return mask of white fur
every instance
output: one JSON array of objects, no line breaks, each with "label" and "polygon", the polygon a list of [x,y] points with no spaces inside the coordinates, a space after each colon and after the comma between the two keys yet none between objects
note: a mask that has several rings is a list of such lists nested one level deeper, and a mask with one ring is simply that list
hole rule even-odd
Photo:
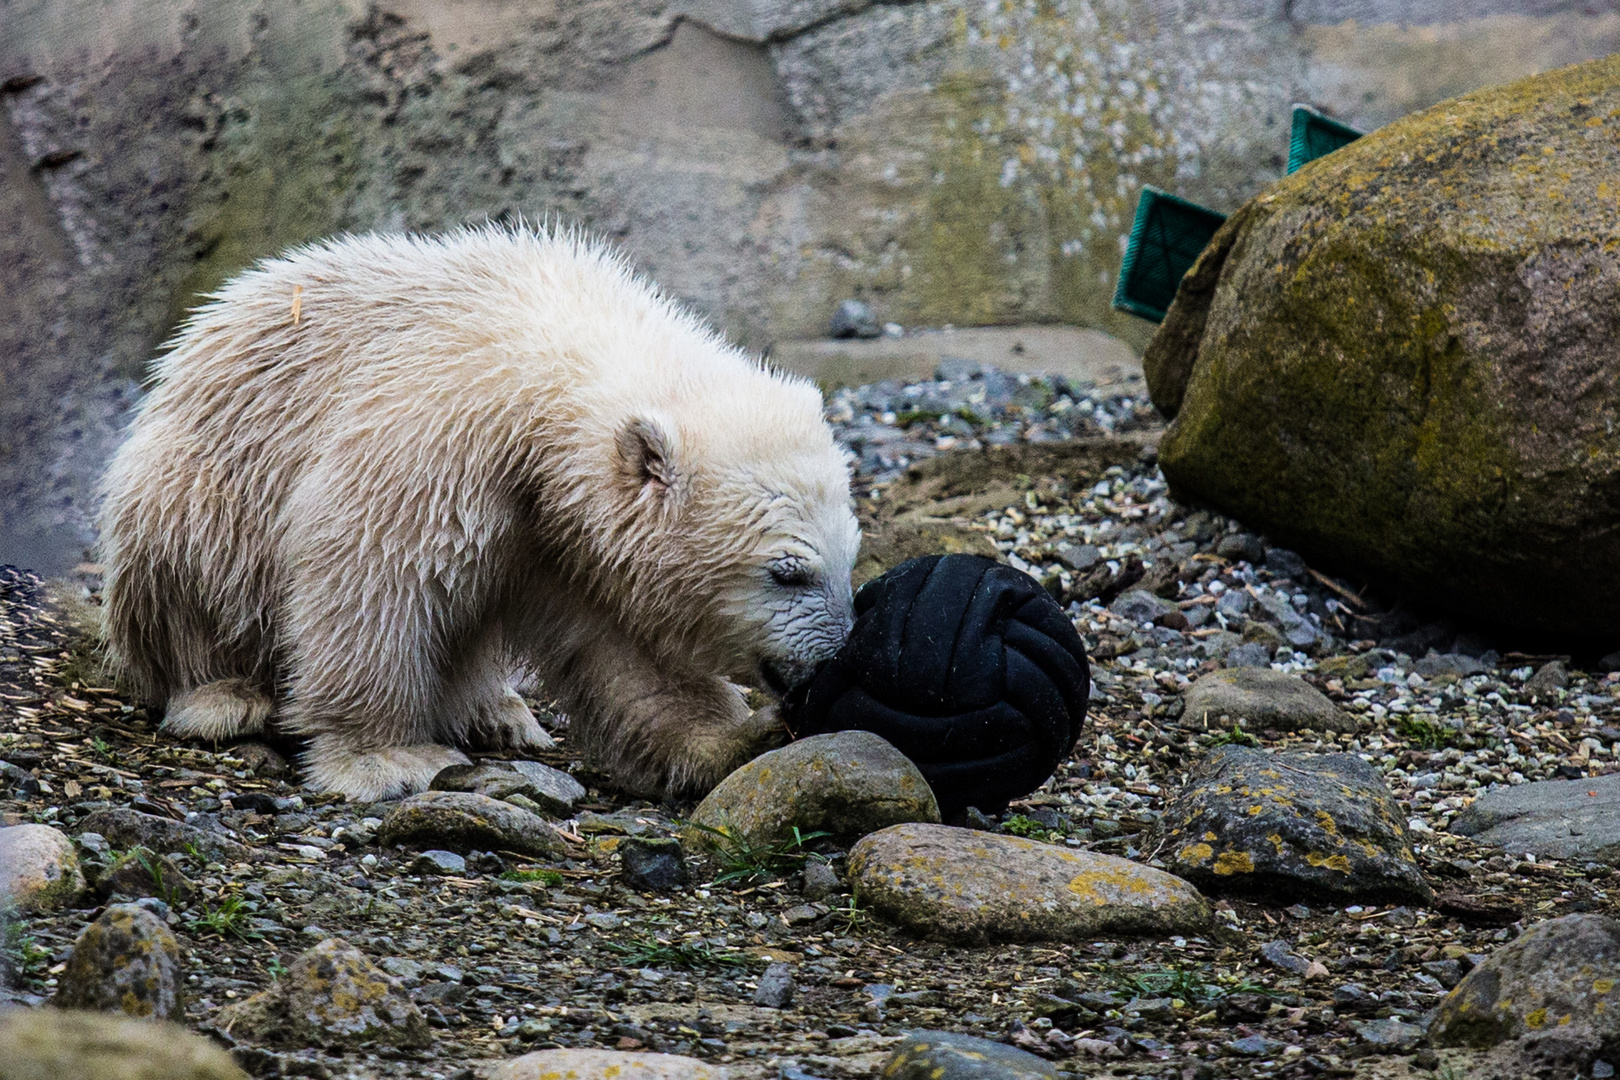
[{"label": "white fur", "polygon": [[183,735],[216,738],[262,728],[273,708],[280,727],[314,737],[307,760],[312,784],[369,799],[420,788],[467,743],[529,744],[545,736],[506,681],[527,664],[570,713],[582,743],[633,792],[702,791],[770,739],[771,716],[750,717],[734,682],[791,681],[839,646],[851,622],[849,576],[858,544],[845,456],[835,445],[813,386],[771,371],[734,349],[630,273],[619,259],[576,235],[483,228],[434,239],[374,234],[318,244],[266,263],[232,281],[180,331],[106,476],[102,536],[110,646],[139,690],[170,707],[168,725]]}]

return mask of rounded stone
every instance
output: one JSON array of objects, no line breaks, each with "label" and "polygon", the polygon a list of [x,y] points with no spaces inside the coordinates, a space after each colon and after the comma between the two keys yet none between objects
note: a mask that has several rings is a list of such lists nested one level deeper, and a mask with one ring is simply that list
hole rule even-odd
[{"label": "rounded stone", "polygon": [[772,845],[790,837],[795,826],[803,832],[825,831],[846,842],[892,825],[909,822],[939,822],[940,814],[933,792],[917,767],[884,739],[865,731],[845,731],[806,738],[758,757],[727,776],[697,807],[681,837],[691,846],[711,847],[714,837],[703,828],[721,831],[754,845]]},{"label": "rounded stone", "polygon": [[621,859],[621,877],[624,885],[642,892],[668,891],[680,888],[689,883],[689,874],[681,844],[675,838],[650,838],[628,837],[619,844],[617,849]]},{"label": "rounded stone", "polygon": [[475,850],[499,850],[546,858],[561,858],[567,855],[566,843],[554,827],[530,811],[485,795],[468,792],[429,791],[407,797],[387,813],[378,831],[378,840],[383,845],[426,843],[464,852]]},{"label": "rounded stone", "polygon": [[271,1045],[351,1047],[371,1041],[402,1048],[421,1048],[433,1043],[433,1035],[420,1011],[392,977],[380,970],[363,954],[340,939],[326,939],[298,956],[270,989],[219,1011],[214,1026],[233,1037]]},{"label": "rounded stone", "polygon": [[1351,754],[1276,753],[1230,745],[1216,749],[1194,767],[1184,788],[1170,798],[1143,849],[1157,852],[1173,872],[1207,890],[1286,896],[1305,894],[1350,899],[1400,898],[1427,901],[1433,894],[1416,862],[1402,809],[1375,768]]},{"label": "rounded stone", "polygon": [[1196,933],[1208,927],[1211,910],[1195,888],[1173,875],[1120,858],[1004,835],[932,824],[900,824],[873,834],[856,844],[848,856],[849,874],[862,903],[919,935],[963,942],[1024,941],[1090,941],[1108,935]]},{"label": "rounded stone", "polygon": [[166,1022],[54,1008],[16,1009],[0,1011],[0,1080],[236,1080],[247,1080],[247,1076],[223,1049],[177,1025]]},{"label": "rounded stone", "polygon": [[1339,708],[1317,689],[1297,676],[1260,667],[1231,667],[1201,676],[1184,695],[1183,723],[1214,726],[1212,722],[1225,715],[1251,731],[1274,729],[1280,731],[1314,730],[1352,733],[1358,729],[1357,721]]},{"label": "rounded stone", "polygon": [[490,1067],[485,1075],[488,1080],[728,1080],[728,1071],[720,1066],[693,1058],[667,1054],[585,1049],[554,1049],[534,1052]]},{"label": "rounded stone", "polygon": [[532,801],[547,813],[567,817],[586,794],[584,787],[569,774],[534,761],[488,761],[475,764],[450,765],[436,774],[430,784],[430,790],[441,791],[473,792],[503,801],[517,794]]},{"label": "rounded stone", "polygon": [[112,904],[81,933],[62,973],[54,1003],[61,1007],[125,1013],[133,1017],[183,1018],[185,1002],[185,952],[161,918],[137,904]]},{"label": "rounded stone", "polygon": [[921,1030],[906,1033],[881,1072],[883,1080],[1056,1080],[1058,1074],[1054,1065],[1031,1053],[1006,1044],[972,1036],[942,1031]]},{"label": "rounded stone", "polygon": [[1436,606],[1527,634],[1601,642],[1620,632],[1620,532],[1612,527],[1620,464],[1611,421],[1620,402],[1620,250],[1620,206],[1610,193],[1617,162],[1614,127],[1620,104],[1620,55],[1465,94],[1394,121],[1269,186],[1230,218],[1188,274],[1142,361],[1153,400],[1173,420],[1159,444],[1159,464],[1178,498],[1209,504],[1322,563],[1400,588]]},{"label": "rounded stone", "polygon": [[0,828],[0,905],[8,904],[23,912],[43,911],[71,904],[85,891],[86,883],[71,840],[57,829],[41,824],[25,824]]},{"label": "rounded stone", "polygon": [[1430,1029],[1430,1039],[1436,1046],[1467,1046],[1483,1049],[1505,1042],[1554,1032],[1597,1048],[1620,1044],[1620,920],[1595,914],[1575,914],[1538,923],[1469,972],[1440,1004]]}]

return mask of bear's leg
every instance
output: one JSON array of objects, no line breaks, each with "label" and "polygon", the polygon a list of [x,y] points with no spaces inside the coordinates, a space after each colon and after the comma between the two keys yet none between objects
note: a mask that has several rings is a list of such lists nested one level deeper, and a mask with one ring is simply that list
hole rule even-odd
[{"label": "bear's leg", "polygon": [[581,748],[631,794],[651,797],[702,795],[741,764],[785,741],[785,732],[773,707],[751,714],[740,689],[719,676],[676,673],[662,670],[636,645],[613,631],[594,628],[596,632],[579,634],[556,690],[571,720],[571,732]]},{"label": "bear's leg", "polygon": [[437,744],[422,744],[406,746],[358,747],[342,734],[326,733],[315,736],[304,756],[307,786],[316,791],[337,791],[356,801],[371,801],[424,790],[440,770],[451,765],[468,764],[470,760],[457,749]]},{"label": "bear's leg", "polygon": [[493,749],[552,749],[556,743],[539,724],[523,698],[508,684],[512,674],[510,656],[493,636],[460,667],[445,689],[442,711],[449,716],[460,716],[464,741],[471,746]]},{"label": "bear's leg", "polygon": [[228,677],[175,693],[168,701],[162,729],[177,736],[205,741],[218,741],[262,732],[273,710],[271,698],[262,689],[246,679]]}]

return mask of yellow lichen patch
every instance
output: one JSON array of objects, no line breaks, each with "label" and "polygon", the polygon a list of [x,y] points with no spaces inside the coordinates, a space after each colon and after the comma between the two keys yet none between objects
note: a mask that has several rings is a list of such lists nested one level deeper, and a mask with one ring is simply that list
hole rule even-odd
[{"label": "yellow lichen patch", "polygon": [[1531,1012],[1525,1016],[1525,1023],[1531,1030],[1538,1030],[1545,1025],[1547,1018],[1547,1009],[1544,1006]]},{"label": "yellow lichen patch", "polygon": [[1206,841],[1217,841],[1218,836],[1213,830],[1209,830],[1204,833],[1203,838]]},{"label": "yellow lichen patch", "polygon": [[[1213,848],[1207,843],[1198,843],[1183,847],[1177,854],[1178,861],[1198,865],[1202,865],[1210,860],[1213,856]],[[1213,840],[1213,833],[1209,836]]]},{"label": "yellow lichen patch", "polygon": [[1285,855],[1288,849],[1287,846],[1280,833],[1274,833],[1268,835],[1267,839],[1273,844],[1276,850],[1279,855]]},{"label": "yellow lichen patch", "polygon": [[1326,855],[1319,852],[1309,852],[1306,856],[1307,863],[1313,867],[1323,867],[1348,874],[1352,871],[1348,857],[1342,854]]},{"label": "yellow lichen patch", "polygon": [[1601,978],[1594,981],[1592,985],[1594,992],[1601,995],[1605,995],[1611,992],[1614,988],[1615,984],[1615,980],[1608,978]]},{"label": "yellow lichen patch", "polygon": [[1254,863],[1252,858],[1248,853],[1228,851],[1222,853],[1215,861],[1213,868],[1214,873],[1221,876],[1228,876],[1239,873],[1252,873],[1254,869]]}]

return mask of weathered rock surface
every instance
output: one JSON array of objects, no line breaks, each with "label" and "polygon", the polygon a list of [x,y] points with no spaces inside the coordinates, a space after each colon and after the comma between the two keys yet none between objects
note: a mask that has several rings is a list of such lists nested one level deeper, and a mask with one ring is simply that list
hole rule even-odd
[{"label": "weathered rock surface", "polygon": [[71,840],[57,829],[41,824],[25,824],[0,828],[0,907],[10,905],[24,912],[50,909],[71,903],[83,893],[86,883]]},{"label": "weathered rock surface", "polygon": [[485,1080],[726,1080],[729,1074],[724,1067],[693,1058],[661,1053],[640,1053],[586,1049],[556,1049],[533,1052],[513,1060],[486,1067],[482,1075]]},{"label": "weathered rock surface", "polygon": [[1178,877],[1116,857],[1079,851],[1013,836],[928,824],[902,824],[875,833],[858,842],[849,854],[849,875],[861,899],[879,913],[921,935],[959,941],[1089,941],[1100,935],[1193,933],[1207,926],[1211,912],[1196,890]]},{"label": "weathered rock surface", "polygon": [[1185,787],[1169,800],[1149,842],[1173,871],[1202,888],[1240,892],[1313,893],[1346,898],[1404,897],[1427,900],[1432,894],[1414,857],[1401,809],[1376,769],[1352,754],[1275,753],[1230,745],[1216,749],[1194,768]]},{"label": "weathered rock surface", "polygon": [[1252,731],[1270,729],[1281,731],[1319,730],[1338,732],[1354,732],[1358,726],[1355,719],[1340,709],[1322,693],[1299,677],[1265,668],[1234,667],[1201,676],[1184,695],[1184,723],[1211,724],[1224,716]]},{"label": "weathered rock surface", "polygon": [[440,771],[431,781],[430,790],[477,793],[503,801],[512,795],[520,795],[535,802],[543,811],[562,817],[571,815],[574,808],[586,795],[585,788],[569,774],[534,761],[488,761],[469,765],[452,765]]},{"label": "weathered rock surface", "polygon": [[297,957],[271,988],[237,1004],[226,1006],[217,1016],[213,1025],[233,1038],[272,1045],[351,1047],[370,1041],[405,1048],[429,1046],[434,1037],[421,1013],[392,977],[380,970],[363,954],[340,939],[326,939]]},{"label": "weathered rock surface", "polygon": [[1520,855],[1603,862],[1620,867],[1620,773],[1606,776],[1566,781],[1543,781],[1494,788],[1478,798],[1451,822],[1451,831]]},{"label": "weathered rock surface", "polygon": [[1582,1075],[1595,1058],[1620,1052],[1620,921],[1601,915],[1575,914],[1537,924],[1471,971],[1440,1005],[1429,1032],[1435,1045],[1484,1048],[1517,1041],[1517,1056],[1530,1062],[1548,1058],[1563,1059],[1564,1075]]},{"label": "weathered rock surface", "polygon": [[119,856],[96,881],[97,892],[102,896],[155,897],[169,903],[184,906],[196,893],[196,886],[170,857],[142,847],[137,847]]},{"label": "weathered rock surface", "polygon": [[458,851],[499,850],[555,859],[566,855],[566,843],[554,826],[533,813],[485,795],[467,792],[428,791],[405,798],[385,816],[377,835],[381,844],[438,844]]},{"label": "weathered rock surface", "polygon": [[1143,359],[1154,401],[1174,419],[1160,445],[1160,465],[1178,495],[1210,503],[1327,563],[1388,580],[1471,618],[1586,639],[1620,634],[1620,535],[1611,526],[1620,510],[1620,461],[1611,426],[1620,402],[1620,255],[1610,242],[1620,227],[1620,205],[1605,193],[1620,161],[1620,55],[1466,95],[1396,121],[1284,179],[1238,211],[1207,248]]},{"label": "weathered rock surface", "polygon": [[[758,757],[730,774],[693,810],[690,823],[742,838],[752,844],[773,844],[789,837],[794,826],[804,832],[825,831],[846,842],[895,824],[910,822],[938,822],[941,818],[933,792],[914,764],[882,738],[865,731],[845,731],[803,739]],[[713,835],[689,826],[681,836],[695,851],[713,846]]]},{"label": "weathered rock surface", "polygon": [[628,837],[617,848],[621,861],[621,873],[623,882],[634,890],[651,892],[673,890],[686,885],[690,877],[681,843],[673,838],[652,838]]},{"label": "weathered rock surface", "polygon": [[0,1010],[0,1080],[247,1080],[247,1076],[223,1049],[175,1024],[54,1008]]},{"label": "weathered rock surface", "polygon": [[907,1033],[881,1072],[885,1080],[1056,1080],[1058,1074],[1053,1064],[1029,1052],[983,1038],[943,1031],[921,1030]]},{"label": "weathered rock surface", "polygon": [[93,812],[79,823],[79,831],[99,833],[115,848],[122,849],[140,846],[164,854],[196,853],[208,860],[229,863],[250,861],[251,851],[247,846],[217,831],[126,808],[112,808]]},{"label": "weathered rock surface", "polygon": [[121,1011],[132,1016],[183,1019],[185,999],[185,954],[176,938],[160,918],[134,903],[109,906],[79,937],[61,977],[55,1001],[60,1007],[100,1011]]}]

